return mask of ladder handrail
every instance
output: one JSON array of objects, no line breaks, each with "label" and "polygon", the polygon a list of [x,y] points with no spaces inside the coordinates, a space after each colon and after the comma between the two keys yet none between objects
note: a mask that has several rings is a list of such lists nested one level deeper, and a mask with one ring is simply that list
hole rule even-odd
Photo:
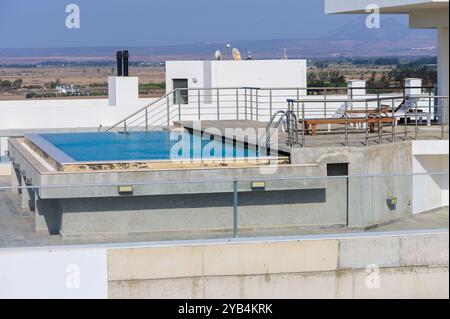
[{"label": "ladder handrail", "polygon": [[176,92],[179,89],[175,89],[170,92],[150,103],[141,108],[124,118],[108,128],[104,131],[107,132],[113,129],[126,121],[134,116],[147,109],[151,107],[157,103],[168,97],[172,94]]},{"label": "ladder handrail", "polygon": [[[292,147],[294,144],[298,144],[298,122],[297,117],[292,110],[285,111],[283,110],[279,110],[272,115],[270,120],[266,126],[264,135],[261,136],[259,143],[261,146],[264,136],[266,140],[265,145],[266,148],[270,148],[270,140],[274,132],[279,126],[285,117],[287,121],[287,129],[288,137],[287,144]],[[278,120],[273,128],[273,132],[271,129],[271,126],[274,122],[276,118],[280,114],[282,114]]]},{"label": "ladder handrail", "polygon": [[273,133],[268,136],[267,134],[276,117],[280,114],[282,114],[282,115],[275,126],[275,130],[279,125],[286,113],[284,110],[279,110],[272,115],[270,120],[266,126],[264,135],[261,136],[259,144],[261,144],[262,141],[265,136],[266,142],[265,146],[267,149],[268,144]]}]

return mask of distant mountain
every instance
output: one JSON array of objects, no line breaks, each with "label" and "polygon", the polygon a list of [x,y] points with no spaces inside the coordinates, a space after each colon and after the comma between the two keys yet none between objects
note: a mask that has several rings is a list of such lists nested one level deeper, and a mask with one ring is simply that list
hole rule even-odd
[{"label": "distant mountain", "polygon": [[[237,41],[231,42],[232,46],[238,48],[245,59],[247,52],[251,51],[253,58],[260,59],[281,58],[285,48],[289,58],[357,57],[400,56],[435,56],[437,52],[436,30],[412,29],[390,17],[381,17],[381,29],[368,29],[365,24],[366,16],[358,16],[355,20],[336,30],[331,31],[316,39],[284,39]],[[33,49],[0,49],[0,64],[37,64],[48,61],[77,62],[114,61],[115,57],[115,51],[119,49],[129,49],[131,56],[131,61],[156,62],[179,59],[213,59],[215,50],[221,50],[225,54],[225,42],[219,41],[215,42],[204,42],[187,45],[181,45],[150,47],[93,47]]]},{"label": "distant mountain", "polygon": [[404,25],[391,17],[382,15],[381,17],[379,29],[375,28],[370,29],[366,27],[366,20],[367,16],[359,16],[354,20],[347,24],[337,30],[332,30],[328,33],[323,35],[322,38],[326,39],[341,40],[380,40],[384,41],[389,40],[432,40],[436,39],[436,31],[431,29],[410,29],[408,25]]}]

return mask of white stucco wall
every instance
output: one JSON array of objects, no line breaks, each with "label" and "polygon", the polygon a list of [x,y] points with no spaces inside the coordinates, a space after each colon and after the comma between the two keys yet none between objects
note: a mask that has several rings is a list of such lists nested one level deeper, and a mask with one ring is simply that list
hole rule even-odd
[{"label": "white stucco wall", "polygon": [[173,88],[173,79],[188,79],[188,88],[201,88],[208,87],[207,83],[205,83],[205,63],[210,63],[210,61],[166,61],[166,93],[172,92]]},{"label": "white stucco wall", "polygon": [[107,299],[107,253],[105,248],[71,248],[53,248],[17,249],[6,249],[0,250],[0,298],[13,299],[21,298],[44,299],[52,298],[61,299]]},{"label": "white stucco wall", "polygon": [[139,103],[139,81],[138,77],[125,77],[110,76],[108,79],[108,88],[109,106],[117,106],[119,105],[124,106],[133,106]]},{"label": "white stucco wall", "polygon": [[248,61],[245,60],[241,61],[212,61],[212,87],[250,87],[273,88],[301,88],[306,87],[306,60],[254,60]]},{"label": "white stucco wall", "polygon": [[108,106],[108,99],[84,99],[62,100],[34,100],[12,101],[0,101],[0,131],[5,130],[37,129],[42,128],[76,128],[106,126],[111,125],[128,115],[139,108],[156,99],[139,99],[137,104],[132,106]]},{"label": "white stucco wall", "polygon": [[306,87],[306,60],[256,60],[230,61],[168,61],[166,64],[166,91],[169,92],[173,89],[172,79],[188,79],[188,88],[248,87],[271,88],[299,88]]},{"label": "white stucco wall", "polygon": [[[412,165],[413,173],[427,173],[424,175],[418,175],[413,177],[413,213],[418,213],[440,207],[449,205],[449,197],[448,173],[449,167],[448,163],[449,159],[449,141],[413,141],[413,158]],[[443,173],[446,172],[446,175],[425,175],[431,173]],[[424,190],[426,190],[426,196],[424,196]]]}]

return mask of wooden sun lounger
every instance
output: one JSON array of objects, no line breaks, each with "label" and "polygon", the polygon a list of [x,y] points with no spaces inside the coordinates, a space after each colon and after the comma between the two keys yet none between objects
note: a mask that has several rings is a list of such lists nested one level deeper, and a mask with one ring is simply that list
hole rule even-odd
[{"label": "wooden sun lounger", "polygon": [[[324,124],[344,124],[365,123],[367,122],[369,126],[369,130],[372,134],[375,130],[375,125],[377,124],[379,125],[378,129],[381,130],[384,123],[392,123],[394,118],[390,117],[383,116],[381,117],[372,117],[366,120],[365,118],[328,118],[306,119],[304,120],[304,124],[305,134],[309,136],[309,132],[311,129],[311,135],[313,136],[317,135],[317,125]],[[302,121],[300,119],[300,124]]]}]

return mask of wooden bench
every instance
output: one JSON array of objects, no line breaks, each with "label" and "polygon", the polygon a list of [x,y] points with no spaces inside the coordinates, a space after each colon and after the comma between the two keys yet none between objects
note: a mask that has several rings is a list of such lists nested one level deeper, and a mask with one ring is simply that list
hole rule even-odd
[{"label": "wooden bench", "polygon": [[[375,125],[379,124],[378,130],[381,130],[384,123],[393,123],[393,118],[384,116],[385,117],[371,117],[367,119],[363,118],[328,118],[306,119],[304,121],[304,126],[305,134],[309,136],[309,132],[311,129],[311,135],[313,136],[317,135],[317,125],[324,124],[343,124],[368,123],[369,127],[369,130],[372,134],[375,130]],[[302,120],[299,121],[302,123]]]}]

